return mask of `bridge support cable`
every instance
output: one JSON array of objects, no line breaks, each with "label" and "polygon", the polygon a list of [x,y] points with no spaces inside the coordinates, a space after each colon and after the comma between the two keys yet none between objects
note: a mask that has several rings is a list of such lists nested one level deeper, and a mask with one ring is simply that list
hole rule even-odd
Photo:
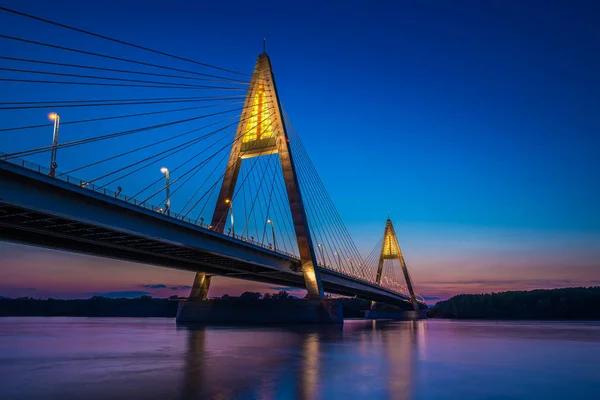
[{"label": "bridge support cable", "polygon": [[72,48],[49,43],[12,36],[8,35],[0,34],[0,38],[14,41],[24,43],[55,49],[102,58],[144,66],[192,74],[195,75],[215,78],[227,81],[239,81],[227,77],[210,74],[202,73],[194,71],[166,66],[157,64],[120,57],[79,49]]},{"label": "bridge support cable", "polygon": [[284,113],[289,129],[292,148],[298,158],[300,163],[306,172],[300,175],[305,187],[312,198],[316,199],[316,209],[313,213],[320,216],[319,218],[327,222],[323,231],[327,231],[328,235],[336,242],[335,249],[325,249],[331,251],[334,261],[334,265],[338,265],[342,267],[346,270],[353,271],[354,275],[363,279],[372,281],[370,274],[366,269],[361,256],[349,235],[338,213],[312,163],[297,134],[291,125],[286,115]]},{"label": "bridge support cable", "polygon": [[[199,138],[186,142],[174,147],[153,155],[143,160],[135,162],[116,171],[111,172],[110,175],[114,173],[137,165],[150,159],[155,160],[134,170],[100,187],[104,187],[121,179],[145,168],[157,161],[163,160],[173,155],[190,147],[195,144],[197,139],[203,140],[238,124],[238,121],[220,128]],[[201,161],[183,174],[179,176],[173,181],[171,181],[169,186],[175,184],[182,178],[191,173],[193,174],[182,183],[185,184],[209,162],[220,153],[229,147],[234,142],[229,142],[205,159]],[[194,159],[198,157],[229,136],[224,136],[205,148],[171,170],[172,174]],[[163,178],[159,178],[133,196],[136,197]],[[143,204],[168,187],[165,186],[148,198],[140,203]],[[173,190],[171,194],[174,195],[182,186]],[[163,155],[163,158],[153,159],[159,155]],[[204,127],[193,130],[195,131],[204,128]],[[191,133],[187,131],[185,134]]]},{"label": "bridge support cable", "polygon": [[[320,179],[310,172],[313,172],[306,154],[302,153],[304,157],[300,157],[303,162],[307,163],[309,172],[305,175],[307,188],[312,189],[311,193],[313,198],[318,198],[317,204],[318,210],[314,212],[314,215],[320,215],[325,224],[325,228],[327,231],[327,236],[331,237],[336,244],[334,248],[330,250],[336,264],[348,266],[356,274],[356,270],[351,262],[353,258],[358,265],[360,275],[364,279],[369,280],[369,276],[364,267],[364,263],[359,253],[351,248],[352,242],[342,230],[338,221],[332,215],[332,210],[327,208],[329,202],[323,197],[318,197],[326,192],[324,186],[318,187]],[[334,206],[331,202],[330,207]]]},{"label": "bridge support cable", "polygon": [[[214,107],[238,105],[241,102],[220,103],[200,106],[180,108],[174,109],[154,111],[147,112],[112,116],[103,117],[81,120],[69,121],[61,123],[61,126],[68,125],[103,121],[128,118],[163,114],[177,112],[187,111]],[[47,128],[49,124],[41,124],[35,125],[0,129],[0,132],[10,131],[39,128]]]},{"label": "bridge support cable", "polygon": [[[0,110],[25,110],[51,108],[53,109],[60,108],[104,107],[117,106],[146,105],[180,103],[200,102],[209,101],[238,100],[243,100],[243,97],[235,96],[193,96],[191,97],[167,98],[160,98],[104,100],[95,101],[91,100],[44,101],[12,102],[5,102],[0,104],[5,105],[10,105],[12,106],[0,107]],[[27,129],[25,128],[17,128],[20,129]]]},{"label": "bridge support cable", "polygon": [[[240,139],[239,136],[232,141],[226,144],[213,153],[208,157],[187,171],[180,175],[175,180],[170,183],[171,186],[187,175],[192,173],[180,186],[171,192],[172,196],[184,185],[210,161],[219,154],[225,150],[231,147],[236,141]],[[199,153],[195,155],[182,164],[181,164],[172,171],[174,172],[182,166],[189,162],[200,155],[205,152],[212,147],[225,138],[225,136],[204,149]],[[157,194],[164,190],[166,190],[166,186],[142,202],[144,203]],[[233,124],[226,126],[226,128],[233,126]]]},{"label": "bridge support cable", "polygon": [[0,78],[0,81],[8,82],[23,83],[59,84],[64,85],[96,86],[113,87],[142,88],[167,89],[205,90],[232,91],[243,91],[246,89],[242,88],[219,86],[186,86],[174,84],[166,85],[168,84],[140,84],[92,82],[64,81],[59,81],[35,79]]},{"label": "bridge support cable", "polygon": [[[293,222],[291,218],[291,214],[281,210],[285,210],[289,204],[285,190],[280,189],[281,180],[276,177],[274,183],[273,192],[275,193],[273,210],[270,219],[273,220],[273,216],[275,216],[278,229],[274,230],[279,236],[278,243],[284,244],[283,245],[285,253],[300,254],[294,240],[294,233]],[[274,172],[276,174],[282,170],[279,160],[276,160],[274,167]]]},{"label": "bridge support cable", "polygon": [[[272,168],[271,179],[270,181],[269,194],[265,215],[266,215],[263,225],[264,225],[263,235],[261,239],[261,243],[264,244],[267,228],[268,221],[274,224],[272,221],[273,220],[272,215],[271,208],[273,200],[273,193],[275,186],[275,180],[277,176],[277,170],[274,168]],[[275,242],[275,236],[273,233],[273,241]],[[274,242],[273,244],[274,248],[276,246]],[[275,231],[273,224],[273,232]]]},{"label": "bridge support cable", "polygon": [[134,169],[100,186],[99,188],[103,188],[112,184],[120,180],[144,169],[156,162],[161,161],[171,156],[179,153],[203,141],[208,137],[212,136],[216,133],[214,131],[213,133],[196,138],[150,156],[110,172],[98,177],[92,179],[87,183],[92,183],[101,180],[119,172],[124,171],[137,165],[144,162],[147,163]]},{"label": "bridge support cable", "polygon": [[[92,75],[83,75],[79,74],[32,70],[25,69],[7,68],[0,67],[0,71],[12,72],[22,74],[47,75],[58,77],[80,78],[87,79],[104,80],[118,82],[125,82],[151,84],[156,86],[149,86],[152,87],[184,88],[199,89],[230,90],[245,90],[244,88],[240,88],[220,86],[202,85],[197,84],[161,81],[156,81],[115,77],[111,77]],[[86,85],[91,84],[95,85],[100,83],[91,81],[93,82],[79,82],[79,84]],[[51,83],[54,81],[49,81],[45,83]],[[76,82],[72,84],[78,84]]]},{"label": "bridge support cable", "polygon": [[[279,236],[278,243],[283,244],[285,252],[298,255],[297,245],[294,244],[294,230],[293,223],[290,212],[285,210],[289,209],[289,202],[283,183],[283,178],[281,175],[282,167],[279,159],[275,157],[273,169],[275,176],[273,180],[274,185],[269,192],[269,196],[274,194],[273,198],[272,215],[269,216],[271,220],[276,220],[278,228],[274,230]],[[265,163],[261,158],[257,158],[258,162]],[[258,223],[255,222],[256,225],[258,230]]]},{"label": "bridge support cable", "polygon": [[[266,224],[267,216],[263,211],[262,202],[264,199],[261,195],[261,190],[265,181],[267,175],[264,171],[261,176],[258,183],[256,179],[256,174],[253,174],[253,182],[256,188],[256,196],[252,200],[249,211],[250,214],[252,214],[258,199],[260,214],[260,220],[266,223],[258,225],[256,222],[257,226],[263,225],[264,227],[262,236],[264,237],[266,233]],[[243,238],[248,227],[247,221],[242,231],[241,235]],[[268,156],[268,160],[267,167],[263,171],[268,169],[273,158],[272,156]],[[255,158],[253,168],[258,162],[258,158]],[[252,171],[249,171],[249,175],[250,175]],[[261,232],[256,232],[259,234]],[[261,243],[263,242],[261,239]],[[258,241],[258,235],[257,238]]]},{"label": "bridge support cable", "polygon": [[361,257],[357,250],[352,248],[352,241],[347,234],[343,230],[343,226],[336,220],[335,215],[328,209],[326,200],[319,200],[317,203],[320,209],[319,213],[324,221],[327,221],[326,228],[330,235],[337,244],[332,256],[337,264],[345,267],[350,269],[354,275],[366,280],[371,280],[370,274],[366,270]]},{"label": "bridge support cable", "polygon": [[157,141],[115,155],[75,168],[56,175],[59,177],[63,175],[68,175],[74,172],[81,170],[100,164],[143,150],[157,145],[171,141],[190,134],[227,121],[229,118],[206,125],[196,129],[191,130]]},{"label": "bridge support cable", "polygon": [[61,149],[95,142],[133,134],[180,124],[225,114],[242,110],[245,109],[242,107],[233,109],[182,119],[135,129],[108,134],[64,143],[53,146],[45,146],[33,149],[17,152],[9,153],[2,156],[4,159],[8,159],[37,154],[50,151],[54,149]]},{"label": "bridge support cable", "polygon": [[[252,145],[248,150],[244,151],[233,163],[229,163],[232,165],[228,165],[224,172],[220,175],[209,189],[211,191],[219,184],[226,175],[229,172],[233,169],[241,165],[241,160],[247,151],[254,149]],[[238,127],[238,134],[236,134],[236,137],[232,143],[234,145],[238,144],[243,137],[244,137],[245,133],[241,135],[239,133],[239,127],[241,124]],[[198,204],[208,193],[207,191],[185,214],[186,217]],[[256,125],[247,130],[246,132],[256,128]],[[247,117],[246,120],[250,120]],[[232,193],[232,198],[234,195]],[[214,223],[210,225],[215,225]]]},{"label": "bridge support cable", "polygon": [[[317,197],[322,194],[319,188],[316,187],[315,178],[310,167],[310,160],[308,160],[305,152],[297,152],[299,162],[305,173],[299,175],[303,180],[306,188],[310,194],[309,198],[314,200],[317,205],[314,209],[313,216],[320,215],[319,219],[323,220],[326,231],[325,236],[333,239],[335,243],[329,245],[329,251],[333,253],[334,264],[341,268],[348,261],[350,252],[345,244],[340,238],[339,232],[329,229],[335,227],[335,223],[330,216],[329,210],[325,209],[323,199]],[[292,145],[295,149],[297,138],[297,134],[294,129],[290,127],[292,141]],[[356,272],[352,266],[349,269]],[[314,222],[318,218],[313,218]],[[286,122],[289,124],[289,120]]]},{"label": "bridge support cable", "polygon": [[[258,241],[261,245],[265,244],[265,239],[270,238],[267,242],[274,250],[281,251],[282,246],[285,253],[299,254],[290,236],[294,236],[293,223],[287,223],[290,219],[290,213],[281,212],[281,208],[289,208],[289,201],[280,199],[278,188],[283,181],[282,168],[277,155],[267,155],[262,157],[255,157],[249,165],[243,163],[240,170],[240,179],[242,183],[238,183],[237,201],[233,201],[233,211],[239,216],[237,209],[244,212],[244,228],[241,235],[243,240],[249,239]],[[254,230],[254,237],[249,234]],[[249,200],[246,194],[250,194]]]},{"label": "bridge support cable", "polygon": [[225,68],[202,62],[168,53],[144,46],[125,41],[71,26],[30,14],[25,13],[20,11],[8,8],[9,7],[0,6],[0,10],[9,13],[15,14],[27,18],[56,26],[73,31],[102,39],[145,51],[191,63],[204,67],[243,76],[248,76],[248,74],[235,71]]},{"label": "bridge support cable", "polygon": [[[221,178],[224,180],[228,173],[232,172],[235,168],[239,171],[242,165],[242,161],[245,155],[256,150],[258,140],[250,143],[250,146],[245,150],[239,153],[237,158],[232,163],[230,159],[230,165],[222,176],[216,183],[219,183]],[[234,184],[231,195],[224,199],[233,202],[239,193],[240,188],[247,182],[243,179],[239,187],[236,189]],[[225,227],[225,219],[228,213],[221,213],[221,217],[217,220],[213,217],[213,225],[216,227],[221,226]],[[256,160],[255,160],[248,172],[245,179],[247,179],[253,174],[251,174],[257,164]],[[238,139],[244,140],[246,133],[236,135]],[[274,119],[272,119],[265,129],[269,129],[273,125]],[[266,152],[264,148],[258,153],[257,158],[261,156]],[[257,125],[245,131],[248,132],[257,129],[258,125]],[[238,142],[233,144],[239,144],[239,140]]]},{"label": "bridge support cable", "polygon": [[[184,181],[180,186],[171,191],[171,195],[173,195],[187,182],[206,165],[215,157],[221,152],[229,147],[226,144],[214,153],[209,156],[208,158],[204,159],[170,182],[170,185],[174,185],[184,178],[189,174],[191,174],[189,178]],[[229,133],[227,136],[224,136],[207,147],[200,152],[196,154],[186,161],[186,163],[198,157],[224,139],[229,137]],[[167,190],[167,186],[165,185],[153,194],[148,197],[141,202],[144,204],[163,191]]]},{"label": "bridge support cable", "polygon": [[303,157],[297,157],[298,162],[300,169],[301,182],[305,185],[304,187],[307,192],[307,204],[309,217],[309,221],[313,227],[312,231],[321,248],[323,248],[323,253],[331,254],[333,261],[329,267],[342,272],[346,272],[352,275],[358,275],[352,264],[349,269],[345,262],[349,260],[347,249],[340,239],[339,234],[332,228],[333,224],[329,215],[323,207],[323,202],[321,198],[318,198],[318,192],[314,190],[311,177],[305,166]]},{"label": "bridge support cable", "polygon": [[[175,136],[142,146],[126,152],[98,161],[80,167],[59,175],[60,176],[95,165],[129,154],[136,152],[142,149],[150,147],[160,143],[164,143],[200,130],[225,122],[230,119],[238,117],[231,117],[179,134]],[[163,160],[167,157],[178,152],[169,153],[172,151],[184,145],[211,137],[220,132],[239,123],[236,121],[200,137],[173,147],[157,154],[152,155],[143,160],[138,160],[131,164],[123,168],[118,171],[114,171],[107,175],[111,175],[116,172],[132,167],[140,163],[156,157],[163,154],[170,153],[156,161]],[[171,170],[171,173],[173,173],[205,152],[217,143],[215,142],[200,152],[195,154],[186,161]],[[162,179],[163,178],[159,178],[131,197],[135,198],[140,194]],[[113,183],[126,176],[143,169],[153,163],[149,163],[109,183]],[[218,152],[221,152],[231,144],[231,142],[220,149]],[[205,161],[211,161],[209,160],[217,154],[214,154]],[[224,141],[224,136],[216,142]],[[178,181],[180,177],[170,183],[172,184]],[[201,163],[193,168],[197,168],[203,164]],[[194,174],[198,172],[198,168]],[[176,189],[172,194],[178,190]]]},{"label": "bridge support cable", "polygon": [[[209,189],[212,193],[212,189],[218,185],[218,184],[227,173],[238,164],[236,162],[232,165],[228,166],[224,172],[218,177],[214,183]],[[251,123],[251,119],[269,111],[273,109],[270,107],[259,113],[255,114],[247,115],[240,119],[240,123],[243,122],[247,122]],[[232,142],[227,145],[227,147],[236,145],[244,137],[243,133],[242,135],[236,134],[236,135]],[[203,196],[184,214],[185,218],[191,212],[208,193],[209,192],[205,192]],[[248,128],[246,132],[256,128],[259,124],[255,124],[254,126]],[[245,155],[246,151],[240,155],[239,161]],[[263,104],[273,104],[270,102],[264,102]],[[185,204],[187,208],[189,202]],[[197,193],[199,192],[195,192],[194,197]],[[238,125],[238,132],[239,130],[239,124]]]},{"label": "bridge support cable", "polygon": [[87,65],[63,63],[51,61],[38,60],[3,56],[0,56],[0,59],[11,61],[44,65],[61,66],[71,68],[120,73],[136,75],[161,77],[166,78],[180,79],[209,82],[222,82],[234,84],[246,85],[250,82],[227,79],[229,80],[202,77],[167,74],[156,73],[141,71],[137,71],[122,69],[110,68]]},{"label": "bridge support cable", "polygon": [[[307,213],[309,217],[309,224],[311,224],[311,231],[315,237],[317,243],[318,255],[322,260],[324,268],[342,271],[341,258],[336,256],[341,247],[337,237],[330,231],[329,221],[325,220],[322,224],[318,223],[318,215],[326,217],[318,210],[314,207],[315,197],[310,191],[311,187],[306,182],[307,173],[302,156],[296,158],[301,183],[307,195],[305,196],[306,200]],[[321,205],[320,200],[317,199],[317,204]],[[321,225],[325,225],[324,230]],[[326,257],[328,262],[325,261]],[[326,232],[321,232],[322,230]]]}]

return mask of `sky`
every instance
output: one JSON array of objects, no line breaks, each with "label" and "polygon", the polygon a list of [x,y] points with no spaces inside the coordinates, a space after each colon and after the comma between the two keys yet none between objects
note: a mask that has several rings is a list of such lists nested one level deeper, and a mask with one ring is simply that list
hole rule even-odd
[{"label": "sky", "polygon": [[[600,5],[591,1],[401,1],[261,2],[107,1],[98,2],[7,0],[3,5],[78,27],[249,74],[265,38],[277,81],[279,96],[361,253],[367,255],[381,236],[389,211],[417,291],[432,302],[455,294],[558,287],[600,285],[600,160],[597,153],[600,146],[600,23]],[[188,294],[194,273],[4,243],[0,243],[0,296],[79,298],[94,295],[122,296]],[[157,58],[86,37],[64,32],[0,13],[0,34],[20,36],[148,60]],[[277,291],[278,287],[215,277],[209,295],[236,294],[246,291]],[[23,90],[17,84],[1,82],[1,101],[27,100],[32,96],[58,96],[55,86]],[[42,58],[56,56],[49,49],[27,48],[0,39],[0,53]],[[24,132],[3,138],[0,151],[14,151],[39,142],[40,137]],[[33,114],[1,111],[6,126],[27,125]],[[81,98],[88,89],[60,88],[74,98]],[[78,55],[60,55],[62,62],[83,62]],[[89,152],[74,153],[68,162],[89,158]],[[0,59],[1,66],[15,67]]]}]

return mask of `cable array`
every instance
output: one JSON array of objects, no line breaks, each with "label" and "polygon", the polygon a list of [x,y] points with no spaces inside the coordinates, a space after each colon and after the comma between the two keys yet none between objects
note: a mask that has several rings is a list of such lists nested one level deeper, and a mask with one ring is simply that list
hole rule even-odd
[{"label": "cable array", "polygon": [[[208,229],[215,229],[213,217],[225,175],[235,171],[237,179],[233,193],[227,200],[229,209],[216,223],[229,237],[297,258],[299,254],[289,198],[279,154],[288,143],[281,140],[276,142],[276,148],[254,148],[265,134],[267,139],[276,132],[287,132],[287,138],[317,260],[319,267],[369,282],[375,282],[379,252],[374,251],[365,259],[361,256],[297,132],[284,111],[282,125],[273,117],[277,102],[267,94],[259,107],[245,105],[249,75],[223,67],[172,54],[0,6],[0,11],[36,23],[109,42],[131,50],[126,57],[88,48],[74,47],[45,36],[43,40],[0,33],[0,41],[16,44],[20,52],[0,56],[0,81],[3,88],[0,92],[0,135],[3,145],[0,160],[33,167],[29,160],[38,164],[37,170],[57,178]],[[401,280],[396,268],[385,264],[381,284],[394,289]],[[230,161],[230,151],[241,142],[245,146],[238,159]],[[137,58],[136,51],[152,54],[152,58]],[[257,138],[248,142],[248,132],[256,132]],[[85,179],[74,178],[72,174],[85,175]],[[182,88],[192,94],[182,97]],[[53,119],[46,122],[46,113]]]}]

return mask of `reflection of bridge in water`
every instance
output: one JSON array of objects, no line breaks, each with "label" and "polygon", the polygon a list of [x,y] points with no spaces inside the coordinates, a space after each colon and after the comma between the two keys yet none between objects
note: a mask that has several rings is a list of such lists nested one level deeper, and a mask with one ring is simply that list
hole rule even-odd
[{"label": "reflection of bridge in water", "polygon": [[[52,143],[34,140],[2,142],[4,152],[0,157],[0,239],[106,257],[196,271],[190,300],[206,300],[213,274],[306,289],[310,300],[323,300],[326,293],[361,297],[372,301],[423,308],[425,304],[416,294],[390,220],[387,225],[376,257],[362,259],[287,113],[283,109],[269,57],[264,53],[258,56],[252,75],[206,64],[61,24],[61,29],[110,41],[132,52],[130,58],[52,44],[50,36],[33,40],[3,35],[24,58],[11,57],[10,61],[55,67],[50,71],[11,68],[2,70],[16,75],[27,74],[50,77],[78,77],[76,81],[4,78],[2,85],[61,85],[60,98],[36,99],[37,90],[21,91],[6,87],[0,112],[22,113],[20,119],[36,120],[41,110],[51,111]],[[35,58],[35,49],[51,47],[57,52],[82,54],[81,64],[68,64],[55,60]],[[45,125],[10,125],[12,119],[2,118],[1,133],[41,128]],[[40,24],[58,24],[4,7],[0,10]],[[144,89],[137,99],[123,98],[114,87],[127,86],[127,92]],[[72,86],[87,87],[85,99],[68,98]],[[203,96],[171,97],[181,89],[202,91]],[[82,75],[56,71],[62,69],[93,70],[97,75]],[[195,103],[199,106],[171,109],[173,102]],[[136,51],[157,58],[152,61],[135,59]],[[112,98],[106,101],[99,91],[110,85]],[[203,124],[182,133],[177,128],[199,123]],[[104,107],[122,109],[121,114],[107,114]],[[179,120],[162,119],[173,113],[184,113]],[[163,206],[155,207],[149,203],[164,198]],[[93,63],[98,59],[115,66],[99,66]],[[48,169],[39,165],[47,156],[50,161]],[[86,179],[74,179],[71,173],[86,174]],[[72,110],[89,116],[78,120]],[[140,76],[154,76],[152,81],[140,80]],[[101,106],[102,114],[92,115]],[[40,49],[39,57],[49,57]]]},{"label": "reflection of bridge in water", "polygon": [[[418,346],[424,345],[424,323],[411,321],[389,325],[379,322],[368,323],[353,321],[341,328],[295,329],[216,330],[211,328],[189,329],[187,354],[183,380],[182,398],[187,400],[212,398],[217,399],[238,398],[242,399],[273,400],[284,398],[308,400],[334,398],[366,397],[377,398],[382,397],[399,400],[412,398],[411,382],[415,379],[414,363]],[[355,361],[357,348],[364,352],[359,365]]]}]

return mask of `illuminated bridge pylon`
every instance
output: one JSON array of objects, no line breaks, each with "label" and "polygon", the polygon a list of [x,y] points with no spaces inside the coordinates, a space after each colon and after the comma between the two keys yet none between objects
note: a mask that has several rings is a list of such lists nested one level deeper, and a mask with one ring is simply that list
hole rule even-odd
[{"label": "illuminated bridge pylon", "polygon": [[[257,157],[278,154],[286,190],[304,278],[309,299],[324,299],[324,293],[313,241],[310,233],[307,215],[301,194],[299,180],[296,170],[281,106],[269,57],[264,53],[259,55],[251,79],[243,110],[232,147],[211,222],[211,227],[215,232],[223,233],[229,216],[233,225],[232,209],[231,205],[243,160]],[[191,300],[206,300],[211,276],[199,271],[196,275],[190,296]]]},{"label": "illuminated bridge pylon", "polygon": [[404,276],[412,305],[413,305],[415,311],[419,312],[419,306],[416,297],[412,281],[397,238],[391,219],[388,217],[385,227],[384,233],[378,265],[376,279],[376,284],[382,284],[382,279],[384,267],[384,262],[387,260],[398,260]]}]

